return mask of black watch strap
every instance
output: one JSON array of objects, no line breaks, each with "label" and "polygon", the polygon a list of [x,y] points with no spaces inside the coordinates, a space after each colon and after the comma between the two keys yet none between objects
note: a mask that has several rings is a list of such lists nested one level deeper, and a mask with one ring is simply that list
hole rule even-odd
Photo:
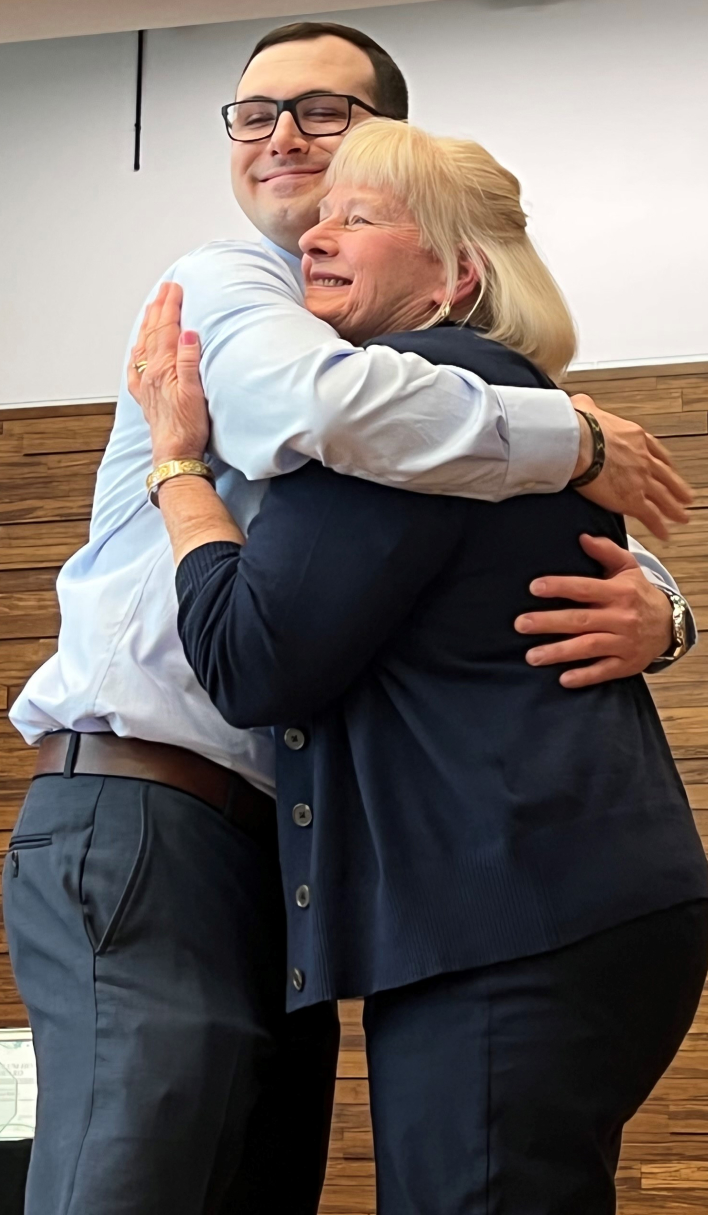
[{"label": "black watch strap", "polygon": [[604,466],[606,457],[606,451],[604,435],[601,427],[596,417],[591,413],[581,410],[576,411],[586,419],[590,427],[593,440],[593,450],[591,463],[587,471],[569,482],[569,488],[578,489],[588,485],[598,477]]}]

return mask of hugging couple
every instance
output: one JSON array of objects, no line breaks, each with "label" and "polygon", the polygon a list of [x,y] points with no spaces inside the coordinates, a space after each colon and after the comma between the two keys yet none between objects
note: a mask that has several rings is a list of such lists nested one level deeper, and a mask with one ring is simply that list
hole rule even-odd
[{"label": "hugging couple", "polygon": [[38,750],[37,773],[18,821],[3,879],[7,929],[18,986],[29,1010],[38,1061],[39,1107],[25,1210],[34,1215],[316,1215],[326,1158],[338,1041],[337,998],[363,996],[380,1215],[610,1215],[622,1129],[666,1069],[692,1022],[708,966],[708,873],[689,807],[642,673],[677,662],[696,640],[692,614],[666,569],[626,536],[622,514],[636,515],[660,536],[691,500],[662,446],[642,430],[554,387],[574,352],[574,328],[560,292],[527,238],[517,180],[478,145],[406,126],[407,86],[391,57],[361,32],[324,22],[273,30],[255,49],[225,114],[235,197],[264,240],[211,243],[170,268],[133,333],[111,439],[99,472],[89,541],[59,575],[62,624],[58,652],[31,680],[11,711],[15,725]]}]

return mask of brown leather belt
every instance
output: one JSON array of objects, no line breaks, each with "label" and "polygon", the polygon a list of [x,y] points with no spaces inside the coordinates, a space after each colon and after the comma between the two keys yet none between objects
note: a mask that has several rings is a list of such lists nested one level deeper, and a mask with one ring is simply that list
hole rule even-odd
[{"label": "brown leather belt", "polygon": [[68,778],[78,775],[115,777],[154,782],[175,788],[209,805],[259,843],[273,846],[276,842],[275,801],[236,773],[192,751],[171,745],[131,738],[122,738],[111,732],[93,733],[58,731],[45,736],[39,744],[37,764],[34,776],[61,775]]}]

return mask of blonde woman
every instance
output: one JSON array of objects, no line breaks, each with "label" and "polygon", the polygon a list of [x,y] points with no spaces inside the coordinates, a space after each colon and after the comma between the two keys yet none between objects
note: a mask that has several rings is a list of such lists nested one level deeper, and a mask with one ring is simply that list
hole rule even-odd
[{"label": "blonde woman", "polygon": [[[246,541],[205,478],[184,475],[161,484],[158,497],[176,554],[181,637],[194,672],[229,723],[275,726],[280,847],[288,920],[289,1006],[292,1010],[341,997],[364,996],[380,1215],[611,1214],[622,1128],[668,1066],[692,1020],[708,966],[708,871],[686,798],[642,676],[570,691],[560,683],[561,668],[531,669],[513,620],[532,606],[530,583],[547,570],[593,577],[607,540],[626,545],[624,522],[572,490],[493,503],[405,493],[310,464],[273,482]],[[354,343],[369,341],[473,370],[489,382],[548,387],[574,354],[573,324],[557,287],[528,239],[517,180],[480,147],[378,120],[352,131],[333,160],[321,222],[302,239],[307,306]],[[154,431],[199,458],[209,435],[206,406],[195,376],[195,334],[174,353],[186,411],[174,415],[145,382],[143,407]],[[141,343],[169,317],[170,290],[151,311]]]}]

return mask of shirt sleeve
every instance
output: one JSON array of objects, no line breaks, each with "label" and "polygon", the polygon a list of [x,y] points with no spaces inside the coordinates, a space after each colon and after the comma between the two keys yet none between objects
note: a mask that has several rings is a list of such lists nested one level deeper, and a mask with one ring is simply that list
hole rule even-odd
[{"label": "shirt sleeve", "polygon": [[[628,548],[639,564],[645,577],[654,585],[665,591],[670,590],[681,595],[680,589],[668,570],[655,555],[645,548],[629,534],[628,536]],[[687,652],[697,644],[698,638],[698,632],[697,623],[690,605],[683,596],[687,609],[687,639],[688,645]],[[658,673],[675,663],[667,663],[659,658],[646,669],[649,674]]]},{"label": "shirt sleeve", "polygon": [[447,526],[449,501],[405,494],[332,472],[313,462],[292,475],[273,481],[244,547],[224,542],[206,544],[188,554],[178,566],[179,632],[190,666],[222,715],[234,726],[270,725],[314,715],[351,686],[402,620],[409,616],[418,595],[441,568],[457,540],[458,528]]},{"label": "shirt sleeve", "polygon": [[198,330],[203,348],[201,371],[212,419],[213,454],[254,480],[289,472],[311,457],[338,472],[420,492],[498,500],[529,492],[556,492],[568,483],[577,459],[579,429],[576,414],[566,394],[558,390],[490,386],[469,371],[431,364],[417,355],[375,346],[362,350],[341,339],[331,327],[304,310],[301,289],[290,267],[265,246],[218,241],[180,260],[172,274],[184,289],[183,326]]}]

